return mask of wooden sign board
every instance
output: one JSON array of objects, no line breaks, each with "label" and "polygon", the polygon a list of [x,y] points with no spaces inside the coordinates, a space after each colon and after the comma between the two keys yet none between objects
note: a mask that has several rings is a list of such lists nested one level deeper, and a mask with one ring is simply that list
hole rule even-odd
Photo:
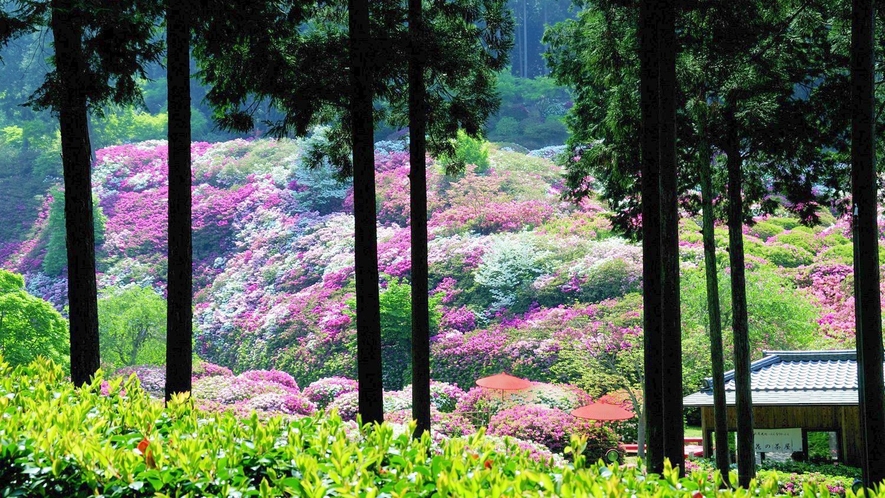
[{"label": "wooden sign board", "polygon": [[754,429],[754,450],[759,453],[780,452],[790,453],[803,450],[802,437],[802,428],[789,428],[787,429]]}]

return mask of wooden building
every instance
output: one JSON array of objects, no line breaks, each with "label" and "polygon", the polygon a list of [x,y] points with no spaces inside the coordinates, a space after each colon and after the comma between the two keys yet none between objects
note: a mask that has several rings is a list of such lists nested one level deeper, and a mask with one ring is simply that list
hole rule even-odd
[{"label": "wooden building", "polygon": [[[828,432],[836,435],[839,460],[848,465],[860,466],[862,442],[859,421],[856,351],[852,350],[836,351],[766,351],[763,358],[751,364],[751,381],[754,423],[754,429],[801,429],[804,453],[808,451],[807,436],[808,432]],[[712,379],[706,379],[702,390],[684,398],[684,405],[701,407],[704,455],[711,457],[714,425]],[[734,370],[725,374],[729,432],[736,430]]]}]

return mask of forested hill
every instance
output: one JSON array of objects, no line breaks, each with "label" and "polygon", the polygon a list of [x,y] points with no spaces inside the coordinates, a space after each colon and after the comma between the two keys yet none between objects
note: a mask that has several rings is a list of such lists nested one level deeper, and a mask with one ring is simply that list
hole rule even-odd
[{"label": "forested hill", "polygon": [[[478,376],[503,370],[539,381],[572,383],[596,395],[638,383],[641,352],[640,247],[611,233],[604,206],[590,199],[578,205],[561,202],[561,169],[549,160],[551,149],[525,154],[471,141],[464,152],[473,164],[460,176],[443,176],[441,165],[428,160],[434,378],[469,386]],[[302,147],[298,141],[237,140],[215,144],[193,143],[196,350],[203,359],[239,370],[275,367],[293,374],[299,385],[334,375],[355,376],[355,349],[352,188],[335,180],[330,170],[307,170],[301,166]],[[823,225],[809,229],[784,216],[761,220],[745,230],[750,328],[756,357],[761,349],[846,347],[853,343],[853,303],[851,299],[851,247],[846,223],[825,215]],[[142,286],[163,294],[166,269],[166,143],[152,141],[97,150],[93,188],[100,209],[99,284],[103,297],[118,294],[123,287]],[[408,383],[409,299],[408,157],[403,143],[378,143],[376,161],[386,389],[397,389]],[[24,210],[8,209],[7,220],[28,225],[8,232],[0,249],[3,268],[24,274],[28,290],[61,308],[65,305],[64,252],[60,191],[55,187],[39,200],[36,221]],[[710,365],[704,320],[704,285],[699,224],[685,217],[681,230],[686,391],[696,388]],[[716,229],[722,272],[721,287],[726,325],[729,318],[724,226]],[[107,366],[115,367],[110,356],[102,354]]]}]

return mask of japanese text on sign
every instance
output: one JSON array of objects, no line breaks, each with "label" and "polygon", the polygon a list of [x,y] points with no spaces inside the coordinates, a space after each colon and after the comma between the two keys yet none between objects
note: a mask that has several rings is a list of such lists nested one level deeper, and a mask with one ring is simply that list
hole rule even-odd
[{"label": "japanese text on sign", "polygon": [[789,452],[802,451],[802,428],[790,428],[788,429],[758,429],[754,430],[754,448],[756,452],[764,453],[771,452]]}]

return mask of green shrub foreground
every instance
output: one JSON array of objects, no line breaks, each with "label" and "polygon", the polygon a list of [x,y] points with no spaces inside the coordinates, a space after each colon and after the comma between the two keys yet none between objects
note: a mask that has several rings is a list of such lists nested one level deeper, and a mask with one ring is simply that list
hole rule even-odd
[{"label": "green shrub foreground", "polygon": [[[100,378],[80,390],[72,387],[60,367],[42,359],[14,369],[0,359],[0,496],[94,496],[117,497],[214,496],[395,497],[418,496],[496,497],[525,496],[692,496],[771,496],[779,491],[775,480],[753,485],[750,490],[720,491],[718,475],[698,471],[683,479],[668,469],[663,476],[643,475],[641,469],[586,465],[579,455],[573,464],[555,466],[550,462],[538,462],[512,444],[500,445],[481,434],[434,443],[428,436],[417,440],[387,424],[359,427],[336,416],[259,420],[256,416],[243,420],[230,413],[206,413],[195,409],[181,397],[165,407],[141,390],[134,376],[125,382],[113,381],[103,384]],[[811,483],[801,490],[810,495],[829,496],[829,490]]]}]

